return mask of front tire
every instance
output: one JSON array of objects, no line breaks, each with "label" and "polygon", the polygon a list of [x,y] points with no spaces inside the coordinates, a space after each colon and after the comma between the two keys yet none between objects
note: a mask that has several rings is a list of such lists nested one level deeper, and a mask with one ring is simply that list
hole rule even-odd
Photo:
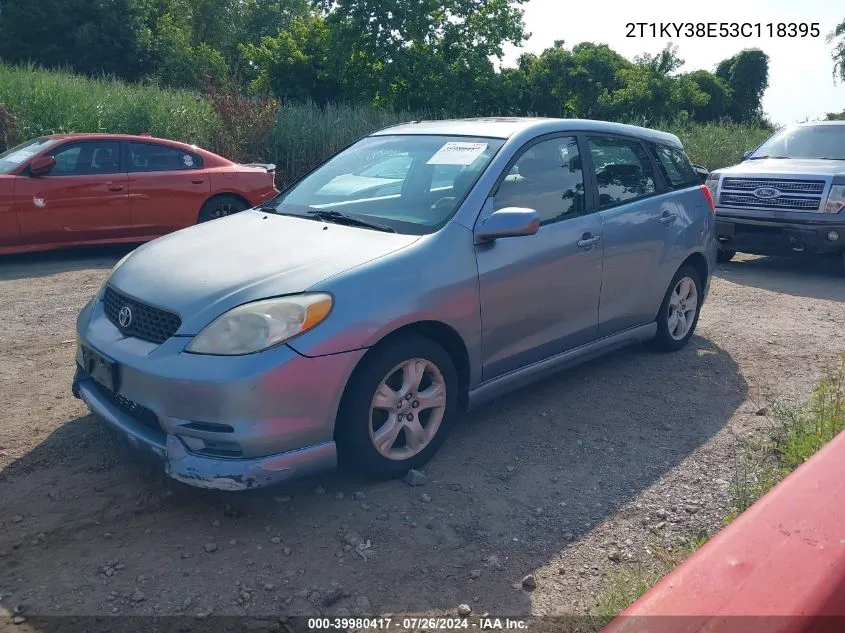
[{"label": "front tire", "polygon": [[733,259],[737,252],[733,250],[729,250],[717,249],[717,262],[721,263],[725,263],[730,261]]},{"label": "front tire", "polygon": [[248,208],[248,204],[241,199],[234,196],[226,195],[219,195],[211,198],[204,204],[200,211],[198,218],[198,223],[203,223],[212,220],[228,216],[242,211]]},{"label": "front tire", "polygon": [[659,351],[668,352],[677,351],[684,347],[693,335],[699,319],[702,295],[702,283],[696,269],[689,265],[684,265],[678,271],[673,278],[665,295],[656,321],[658,328],[657,333],[651,343],[652,347]]},{"label": "front tire", "polygon": [[336,439],[340,461],[367,475],[382,479],[401,477],[411,469],[418,468],[428,462],[441,446],[457,414],[459,397],[457,372],[450,356],[440,345],[425,337],[414,335],[375,348],[355,371],[341,401],[336,422]]}]

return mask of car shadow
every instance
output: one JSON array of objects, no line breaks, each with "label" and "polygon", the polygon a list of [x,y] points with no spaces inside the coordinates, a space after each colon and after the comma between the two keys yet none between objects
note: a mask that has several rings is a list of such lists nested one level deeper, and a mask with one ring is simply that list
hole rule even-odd
[{"label": "car shadow", "polygon": [[792,257],[761,257],[740,255],[737,259],[727,263],[721,263],[715,272],[716,276],[736,284],[789,295],[840,302],[845,301],[845,277],[841,258],[800,256]]},{"label": "car shadow", "polygon": [[4,255],[0,256],[0,281],[8,281],[46,276],[79,270],[108,269],[112,267],[125,255],[136,248],[141,244],[120,244],[114,245],[70,248],[50,251]]},{"label": "car shadow", "polygon": [[[723,429],[746,398],[748,387],[731,355],[705,338],[695,337],[684,350],[664,356],[636,346],[589,362],[500,398],[465,416],[436,457],[425,467],[426,485],[414,488],[401,481],[373,482],[343,471],[279,487],[236,493],[194,489],[165,478],[159,466],[139,457],[90,415],[62,424],[42,443],[0,471],[0,588],[5,604],[27,603],[30,615],[68,614],[107,615],[113,606],[123,615],[168,615],[203,612],[233,615],[364,615],[371,612],[405,614],[453,611],[459,603],[469,603],[477,610],[517,616],[531,611],[531,594],[519,588],[522,577],[544,567],[650,487]],[[144,592],[144,600],[132,600],[135,591]]]}]

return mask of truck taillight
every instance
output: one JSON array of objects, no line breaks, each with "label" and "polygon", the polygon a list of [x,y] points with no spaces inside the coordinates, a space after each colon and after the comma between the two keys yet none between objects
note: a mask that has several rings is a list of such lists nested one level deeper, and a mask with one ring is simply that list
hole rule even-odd
[{"label": "truck taillight", "polygon": [[714,199],[712,194],[710,190],[706,185],[702,185],[700,188],[704,195],[710,207],[713,214],[715,214],[716,210]]}]

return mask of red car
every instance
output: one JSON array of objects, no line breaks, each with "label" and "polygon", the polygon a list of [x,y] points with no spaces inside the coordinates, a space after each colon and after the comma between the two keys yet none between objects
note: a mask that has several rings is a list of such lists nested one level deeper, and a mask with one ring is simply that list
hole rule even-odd
[{"label": "red car", "polygon": [[69,134],[40,137],[0,154],[0,254],[51,249],[79,245],[124,242],[143,242],[184,227],[234,213],[261,204],[276,195],[273,165],[241,165],[194,146],[144,135]]}]

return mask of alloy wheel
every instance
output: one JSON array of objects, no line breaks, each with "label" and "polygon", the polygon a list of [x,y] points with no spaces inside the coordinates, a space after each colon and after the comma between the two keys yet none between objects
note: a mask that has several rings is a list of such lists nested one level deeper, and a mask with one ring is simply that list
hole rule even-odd
[{"label": "alloy wheel", "polygon": [[418,454],[428,446],[437,433],[445,415],[447,392],[444,377],[436,365],[425,359],[415,358],[403,362],[393,368],[381,382],[371,402],[369,425],[370,438],[378,453],[389,460],[406,460]]}]

